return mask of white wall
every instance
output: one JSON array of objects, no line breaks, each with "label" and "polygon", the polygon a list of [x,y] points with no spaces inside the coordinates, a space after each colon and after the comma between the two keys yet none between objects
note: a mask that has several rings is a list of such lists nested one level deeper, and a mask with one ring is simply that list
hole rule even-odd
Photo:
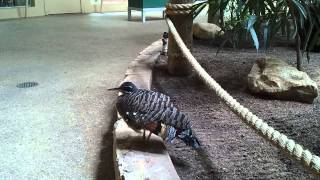
[{"label": "white wall", "polygon": [[46,14],[55,14],[72,13],[81,13],[81,5],[80,0],[45,0],[45,8]]},{"label": "white wall", "polygon": [[[35,0],[35,7],[28,7],[28,17],[44,16],[45,15],[52,14],[75,13],[86,13],[101,12],[102,8],[102,12],[121,11],[127,11],[127,3],[115,4],[104,4],[101,8],[101,3],[92,4],[90,0]],[[5,19],[20,18],[25,17],[25,7],[20,7],[6,8],[0,8],[0,19]]]},{"label": "white wall", "polygon": [[[25,7],[14,7],[12,8],[0,8],[0,19],[5,19],[18,18],[25,17]],[[31,17],[39,16],[43,16],[45,15],[44,6],[44,1],[42,0],[35,0],[36,7],[29,7],[28,10],[28,16]]]},{"label": "white wall", "polygon": [[98,0],[98,2],[94,4],[91,1],[93,0],[81,0],[82,8],[82,12],[85,13],[102,12],[122,11],[127,11],[128,3],[128,1],[124,2],[126,3],[112,4],[107,4],[109,3],[103,4],[101,7],[101,0]]}]

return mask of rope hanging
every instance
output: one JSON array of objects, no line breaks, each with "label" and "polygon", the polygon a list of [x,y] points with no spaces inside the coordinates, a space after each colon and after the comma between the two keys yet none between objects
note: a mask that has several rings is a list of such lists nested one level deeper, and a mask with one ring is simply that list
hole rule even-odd
[{"label": "rope hanging", "polygon": [[193,4],[174,4],[168,3],[166,6],[165,14],[166,13],[168,15],[186,15],[191,14],[191,10],[193,6]]},{"label": "rope hanging", "polygon": [[179,35],[172,22],[169,18],[166,18],[166,21],[173,36],[176,42],[183,54],[199,76],[223,101],[226,105],[246,123],[248,124],[263,137],[287,153],[292,157],[300,162],[309,168],[319,176],[320,174],[320,158],[316,155],[305,149],[300,145],[294,142],[294,140],[290,139],[285,135],[274,129],[243,106],[219,85],[201,66],[193,56],[190,51],[186,46],[183,41]]}]

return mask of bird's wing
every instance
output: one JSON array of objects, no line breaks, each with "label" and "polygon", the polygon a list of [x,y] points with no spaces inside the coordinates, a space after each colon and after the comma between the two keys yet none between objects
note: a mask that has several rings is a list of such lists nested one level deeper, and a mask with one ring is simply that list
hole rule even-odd
[{"label": "bird's wing", "polygon": [[154,121],[159,121],[159,119],[166,109],[170,107],[174,107],[170,100],[170,97],[166,95],[159,92],[150,91],[146,90],[139,90],[135,96],[136,98],[131,105],[132,107],[132,112],[135,112],[136,116],[136,118],[140,118],[140,120],[144,123],[146,123]]},{"label": "bird's wing", "polygon": [[132,120],[133,121],[137,124],[139,124],[143,125],[151,122],[158,121],[157,117],[162,114],[159,114],[162,112],[160,111],[169,107],[173,107],[173,105],[170,100],[170,97],[166,95],[159,92],[156,92],[147,90],[139,89],[139,90],[129,95],[120,96],[119,95],[118,100],[116,105],[119,112],[123,118]]},{"label": "bird's wing", "polygon": [[154,111],[168,107],[172,107],[173,105],[171,102],[170,97],[166,95],[159,92],[150,91],[146,90],[140,90],[136,93],[135,98],[135,99],[131,105],[133,106],[133,108],[141,113],[147,113],[154,112]]},{"label": "bird's wing", "polygon": [[138,112],[137,115],[138,121],[140,121],[144,124],[151,122],[160,122],[174,127],[180,129],[186,129],[191,127],[190,122],[188,116],[180,111],[180,110],[171,103],[170,98],[170,97],[159,92],[148,91],[144,90],[145,91],[141,91],[141,95],[139,99],[140,100],[138,104],[136,112]]},{"label": "bird's wing", "polygon": [[118,98],[117,108],[119,112],[125,119],[129,120],[131,126],[137,129],[145,127],[148,123],[163,123],[174,127],[180,129],[185,129],[189,127],[190,123],[187,116],[180,112],[170,101],[170,97],[159,92],[144,90],[139,89],[139,90],[129,95],[121,96]]}]

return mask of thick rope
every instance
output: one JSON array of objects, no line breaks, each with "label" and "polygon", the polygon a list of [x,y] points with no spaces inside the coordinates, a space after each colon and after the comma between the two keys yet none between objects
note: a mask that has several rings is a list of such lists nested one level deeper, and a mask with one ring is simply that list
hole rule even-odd
[{"label": "thick rope", "polygon": [[166,9],[165,11],[167,15],[186,15],[191,14],[191,10],[193,6],[193,4],[173,4],[169,3],[166,5]]},{"label": "thick rope", "polygon": [[240,116],[243,121],[248,124],[256,131],[266,139],[278,147],[286,152],[292,157],[302,163],[313,171],[319,176],[320,174],[320,158],[309,151],[305,149],[300,145],[296,143],[285,135],[274,129],[243,106],[219,85],[201,66],[193,56],[190,51],[186,46],[183,41],[179,35],[172,22],[169,18],[166,18],[167,23],[172,34],[177,44],[188,61],[195,70],[195,71],[200,77],[224,102],[233,112]]}]

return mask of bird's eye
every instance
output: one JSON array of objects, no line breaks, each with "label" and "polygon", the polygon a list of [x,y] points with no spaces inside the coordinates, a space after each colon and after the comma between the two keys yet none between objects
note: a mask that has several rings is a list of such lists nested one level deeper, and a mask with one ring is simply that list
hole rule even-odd
[{"label": "bird's eye", "polygon": [[126,86],[125,90],[126,88],[126,91],[130,92],[134,89],[133,88],[132,86]]}]

